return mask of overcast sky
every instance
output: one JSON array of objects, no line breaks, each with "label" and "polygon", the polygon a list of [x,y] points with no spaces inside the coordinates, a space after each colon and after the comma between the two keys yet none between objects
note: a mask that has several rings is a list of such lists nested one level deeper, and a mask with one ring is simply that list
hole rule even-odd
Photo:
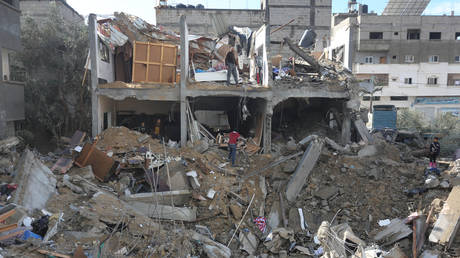
[{"label": "overcast sky", "polygon": [[[156,0],[132,0],[128,1],[124,0],[66,0],[76,11],[83,15],[86,15],[90,13],[103,14],[111,14],[122,11],[128,13],[138,16],[150,22],[154,22],[154,12],[153,7]],[[260,8],[260,0],[170,0],[171,3],[198,4],[202,4],[209,8],[223,8],[246,9],[246,8],[255,9]],[[452,0],[432,0],[430,4],[425,11],[425,14],[432,15],[450,14],[451,10],[454,10],[457,15],[460,15],[460,1]],[[369,5],[369,11],[374,11],[378,13],[382,12],[388,0],[361,0],[360,2]],[[344,12],[347,10],[347,4],[348,0],[332,0],[333,4],[333,13]]]}]

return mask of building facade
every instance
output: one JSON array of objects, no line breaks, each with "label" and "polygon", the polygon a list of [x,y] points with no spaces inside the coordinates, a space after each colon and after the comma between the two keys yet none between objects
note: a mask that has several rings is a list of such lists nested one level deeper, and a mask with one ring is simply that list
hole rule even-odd
[{"label": "building facade", "polygon": [[[337,14],[332,17],[331,44],[328,53],[330,57],[343,63],[345,67],[351,69],[358,79],[373,81],[374,85],[382,86],[382,91],[375,92],[373,99],[373,105],[394,105],[398,108],[410,108],[421,111],[427,119],[432,119],[441,114],[446,112],[458,115],[460,111],[460,16],[398,16],[351,13],[349,14]],[[363,96],[362,105],[366,107],[370,105],[370,95]]]},{"label": "building facade", "polygon": [[59,15],[63,17],[66,22],[73,23],[84,23],[84,18],[65,1],[67,0],[20,0],[20,9],[22,13],[21,17],[21,21],[23,24],[27,17],[31,18],[39,24],[46,20],[47,18],[54,9],[56,9]]},{"label": "building facade", "polygon": [[[293,41],[298,42],[306,29],[311,29],[315,31],[317,35],[314,52],[322,52],[329,42],[330,18],[332,7],[332,0],[280,0],[276,1],[269,1],[268,8],[271,34],[271,55],[285,54],[290,53],[289,49],[281,44],[286,36]],[[254,10],[242,9],[205,9],[183,8],[176,8],[160,5],[160,0],[155,8],[155,15],[157,24],[176,31],[179,31],[179,20],[181,15],[186,15],[188,21],[191,34],[202,35],[211,35],[214,31],[212,16],[218,16],[223,17],[225,23],[231,26],[244,27],[255,29],[264,24],[266,18],[267,10],[265,0],[261,0],[261,9]],[[282,26],[278,31],[274,31]]]},{"label": "building facade", "polygon": [[19,2],[16,0],[0,0],[0,58],[1,62],[0,69],[0,139],[15,135],[15,129],[18,125],[18,122],[24,119],[24,85],[22,82],[18,82],[13,69],[12,68],[12,60],[14,53],[21,50],[20,31],[20,17]]}]

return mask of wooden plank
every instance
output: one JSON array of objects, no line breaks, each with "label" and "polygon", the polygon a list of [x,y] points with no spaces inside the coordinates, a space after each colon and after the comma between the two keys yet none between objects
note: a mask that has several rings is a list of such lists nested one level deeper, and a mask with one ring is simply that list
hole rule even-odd
[{"label": "wooden plank", "polygon": [[0,215],[0,221],[3,221],[14,214],[15,214],[16,210],[15,209],[11,209],[13,210],[10,210]]},{"label": "wooden plank", "polygon": [[63,258],[71,258],[71,256],[62,254],[55,252],[50,251],[41,249],[38,249],[37,252],[39,252],[41,254]]},{"label": "wooden plank", "polygon": [[135,66],[135,62],[134,55],[135,57],[137,52],[136,47],[136,45],[137,41],[134,41],[133,44],[133,61],[132,72],[132,76],[131,81],[134,82],[135,82],[135,77],[136,71]]},{"label": "wooden plank", "polygon": [[163,82],[163,64],[164,50],[164,46],[162,46],[161,49],[161,55],[160,59],[162,64],[160,66],[160,82]]},{"label": "wooden plank", "polygon": [[[146,61],[149,62],[150,56],[150,48],[151,48],[149,44],[147,44],[147,50]],[[146,70],[145,81],[148,81],[149,79],[149,64],[147,64]]]},{"label": "wooden plank", "polygon": [[460,186],[455,186],[452,190],[447,199],[436,221],[429,237],[429,241],[434,243],[438,243],[442,245],[446,245],[449,249],[455,237],[457,231],[460,225]]},{"label": "wooden plank", "polygon": [[0,232],[4,232],[12,230],[17,228],[19,226],[16,224],[11,224],[6,226],[0,227]]}]

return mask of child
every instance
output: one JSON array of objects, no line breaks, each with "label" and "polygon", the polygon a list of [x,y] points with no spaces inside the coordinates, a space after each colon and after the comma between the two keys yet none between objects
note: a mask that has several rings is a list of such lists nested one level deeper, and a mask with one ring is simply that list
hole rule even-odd
[{"label": "child", "polygon": [[430,152],[429,156],[430,160],[430,168],[437,168],[436,160],[440,153],[440,145],[438,141],[439,141],[438,137],[435,137],[433,141],[430,146]]}]

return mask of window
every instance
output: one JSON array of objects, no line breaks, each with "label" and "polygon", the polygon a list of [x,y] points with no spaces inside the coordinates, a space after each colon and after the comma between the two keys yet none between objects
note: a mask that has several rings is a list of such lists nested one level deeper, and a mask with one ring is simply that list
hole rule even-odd
[{"label": "window", "polygon": [[399,35],[399,32],[394,32],[394,35],[397,36]]},{"label": "window", "polygon": [[[375,101],[380,101],[380,96],[373,96],[372,100]],[[370,96],[363,96],[363,101],[370,101]]]},{"label": "window", "polygon": [[369,34],[369,38],[372,40],[376,40],[383,39],[383,32],[370,32]]},{"label": "window", "polygon": [[438,83],[438,78],[436,77],[429,77],[428,80],[428,84],[431,85],[437,85]]},{"label": "window", "polygon": [[365,62],[367,64],[373,64],[373,56],[369,56],[365,57],[364,63]]},{"label": "window", "polygon": [[99,41],[99,55],[101,60],[108,63],[110,62],[109,52],[109,48],[100,40]]},{"label": "window", "polygon": [[441,40],[441,32],[430,32],[429,37],[430,40]]},{"label": "window", "polygon": [[379,59],[379,63],[382,64],[386,64],[387,62],[386,61],[386,57],[380,57]]},{"label": "window", "polygon": [[439,62],[439,56],[437,55],[431,55],[433,56],[429,56],[429,62],[431,63],[435,63]]},{"label": "window", "polygon": [[455,40],[456,40],[460,41],[460,32],[456,32],[455,35]]},{"label": "window", "polygon": [[395,60],[397,59],[397,56],[392,56],[392,59]]},{"label": "window", "polygon": [[405,78],[404,80],[404,84],[412,84],[412,78]]},{"label": "window", "polygon": [[455,56],[455,62],[459,63],[460,61],[460,56]]},{"label": "window", "polygon": [[405,63],[413,63],[414,61],[414,56],[412,55],[405,55]]},{"label": "window", "polygon": [[420,29],[408,29],[407,34],[407,39],[410,40],[419,40],[420,38],[420,31],[421,33]]},{"label": "window", "polygon": [[406,96],[391,96],[390,99],[392,101],[407,101],[408,99],[408,97]]}]

